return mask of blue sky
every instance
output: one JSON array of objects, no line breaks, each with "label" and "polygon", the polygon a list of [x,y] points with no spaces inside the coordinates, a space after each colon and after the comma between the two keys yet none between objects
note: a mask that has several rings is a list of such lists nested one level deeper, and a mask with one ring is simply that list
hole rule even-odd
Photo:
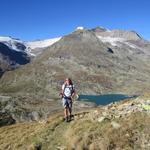
[{"label": "blue sky", "polygon": [[32,40],[50,38],[61,36],[69,33],[73,31],[78,26],[83,26],[89,28],[93,28],[97,26],[101,26],[105,27],[109,29],[117,29],[134,30],[138,32],[141,36],[150,41],[150,0],[1,0],[0,7],[0,36],[11,36],[25,40]]}]

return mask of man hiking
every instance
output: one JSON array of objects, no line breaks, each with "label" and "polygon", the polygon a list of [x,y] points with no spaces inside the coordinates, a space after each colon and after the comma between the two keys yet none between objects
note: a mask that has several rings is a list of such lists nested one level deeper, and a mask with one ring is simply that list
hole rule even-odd
[{"label": "man hiking", "polygon": [[73,84],[73,83],[70,78],[66,78],[66,79],[63,85],[62,86],[62,91],[61,93],[62,97],[62,101],[64,109],[64,113],[65,121],[67,122],[71,121],[72,113],[72,98],[75,94],[75,88]]}]

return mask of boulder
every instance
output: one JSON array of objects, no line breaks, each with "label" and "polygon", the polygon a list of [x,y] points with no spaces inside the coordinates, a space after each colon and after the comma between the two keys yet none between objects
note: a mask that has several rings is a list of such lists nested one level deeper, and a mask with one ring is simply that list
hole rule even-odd
[{"label": "boulder", "polygon": [[16,122],[11,115],[12,114],[10,114],[6,112],[0,112],[0,127],[7,125],[10,125],[15,123]]}]

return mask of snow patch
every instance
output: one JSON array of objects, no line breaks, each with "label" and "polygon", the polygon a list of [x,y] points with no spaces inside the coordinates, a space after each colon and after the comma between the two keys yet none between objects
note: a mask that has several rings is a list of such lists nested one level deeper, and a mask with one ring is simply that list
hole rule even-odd
[{"label": "snow patch", "polygon": [[0,37],[0,42],[6,41],[10,41],[12,38],[8,37]]},{"label": "snow patch", "polygon": [[84,30],[84,27],[80,26],[75,29],[77,30]]},{"label": "snow patch", "polygon": [[110,32],[112,31],[107,28],[105,28],[102,26],[100,26],[100,28],[106,30],[105,32]]},{"label": "snow patch", "polygon": [[109,43],[113,46],[117,46],[117,42],[124,42],[126,40],[122,38],[106,37],[98,36],[98,37],[101,41],[105,43]]},{"label": "snow patch", "polygon": [[140,48],[135,45],[128,42],[125,42],[125,44],[132,48],[135,48],[133,49]]},{"label": "snow patch", "polygon": [[[36,49],[40,49],[50,46],[56,42],[61,39],[61,37],[57,38],[42,40],[30,42],[24,42],[18,39],[17,39],[10,37],[0,37],[0,42],[4,43],[7,46],[11,49],[19,52],[22,51],[20,52],[24,52],[26,53],[30,56],[36,56],[33,52],[32,54],[32,50]],[[21,47],[21,44],[23,48],[24,46],[24,49],[22,49],[18,47],[18,45],[19,43]]]},{"label": "snow patch", "polygon": [[27,42],[27,46],[31,48],[32,49],[40,48],[44,48],[50,46],[61,39],[61,37],[59,37],[57,38],[50,39],[35,41],[31,42]]},{"label": "snow patch", "polygon": [[[104,43],[109,43],[113,46],[120,46],[121,47],[122,46],[121,43],[126,45],[130,47],[130,48],[142,50],[142,49],[134,44],[131,43],[126,40],[127,39],[121,38],[110,37],[108,36],[106,37],[100,36],[97,37]],[[120,44],[118,44],[119,41]]]},{"label": "snow patch", "polygon": [[[14,38],[8,37],[0,37],[0,42],[1,42],[8,46],[9,48],[19,52],[24,50],[17,48],[16,44],[19,43],[17,44],[21,44],[25,46],[26,46],[24,42],[20,40]],[[27,48],[23,51],[28,51]]]},{"label": "snow patch", "polygon": [[[0,42],[2,42],[3,43],[11,49],[18,52],[24,52],[28,54],[29,56],[33,56],[34,58],[35,54],[32,53],[30,48],[27,46],[26,42],[21,41],[21,40],[10,37],[0,37]],[[21,45],[25,48],[24,49],[17,47],[17,44],[21,44],[20,47]]]}]

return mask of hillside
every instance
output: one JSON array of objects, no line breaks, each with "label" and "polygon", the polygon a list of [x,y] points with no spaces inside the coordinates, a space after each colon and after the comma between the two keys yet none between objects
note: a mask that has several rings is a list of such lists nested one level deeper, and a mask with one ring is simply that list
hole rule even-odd
[{"label": "hillside", "polygon": [[60,86],[63,82],[64,78],[71,77],[75,83],[79,93],[89,94],[99,94],[116,92],[117,93],[138,94],[142,93],[145,89],[149,89],[150,77],[150,43],[140,37],[136,32],[130,31],[112,30],[112,31],[101,28],[96,28],[91,30],[86,29],[82,29],[77,30],[70,34],[63,37],[57,42],[47,48],[30,63],[17,70],[8,72],[0,79],[0,92],[8,95],[13,94],[30,95],[34,96],[35,95],[41,96],[43,99],[58,97]]},{"label": "hillside", "polygon": [[150,98],[148,94],[132,100],[128,100],[117,103],[113,103],[103,107],[92,109],[85,110],[81,112],[75,112],[74,119],[69,123],[65,123],[62,118],[62,112],[56,114],[52,116],[46,120],[41,120],[37,122],[27,123],[21,123],[14,125],[2,127],[0,129],[0,149],[2,150],[7,149],[16,150],[21,150],[25,149],[32,150],[56,150],[54,149],[63,150],[79,150],[83,149],[92,150],[98,149],[96,150],[113,150],[111,149],[118,150],[124,149],[133,150],[133,149],[140,150],[148,150],[150,147],[149,142],[150,144],[150,125]]}]

